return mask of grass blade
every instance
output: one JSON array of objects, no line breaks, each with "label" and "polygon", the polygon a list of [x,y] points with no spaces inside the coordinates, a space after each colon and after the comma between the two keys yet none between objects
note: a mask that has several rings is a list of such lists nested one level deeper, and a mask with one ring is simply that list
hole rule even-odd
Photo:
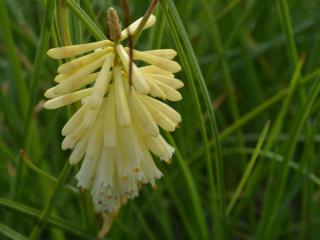
[{"label": "grass blade", "polygon": [[286,154],[283,167],[281,173],[278,177],[277,191],[272,193],[274,200],[269,212],[266,222],[267,223],[265,227],[261,229],[257,236],[263,237],[260,239],[269,239],[277,234],[274,229],[278,223],[277,218],[279,209],[284,193],[289,171],[289,164],[292,160],[295,152],[298,139],[300,132],[301,132],[306,121],[310,115],[312,108],[314,102],[320,91],[320,81],[318,78],[311,88],[310,92],[301,106],[294,122],[293,126],[289,139],[286,144],[285,151]]},{"label": "grass blade", "polygon": [[29,99],[27,107],[27,114],[24,123],[24,147],[26,144],[26,142],[29,137],[31,125],[30,123],[32,116],[32,112],[34,105],[36,95],[37,97],[36,91],[40,79],[40,75],[43,69],[43,64],[45,60],[47,48],[48,48],[49,38],[50,33],[51,25],[53,18],[55,6],[55,0],[48,0],[47,2],[45,14],[45,19],[41,30],[41,34],[38,42],[36,54],[34,62],[33,70],[31,74],[29,93],[30,98]]},{"label": "grass blade", "polygon": [[[162,0],[163,11],[168,21],[172,35],[174,39],[185,70],[186,71],[193,95],[193,99],[197,107],[197,111],[201,110],[198,98],[197,91],[193,77],[194,76],[200,88],[205,104],[207,110],[209,114],[209,119],[210,131],[214,140],[215,150],[216,176],[217,188],[215,186],[212,169],[212,161],[210,155],[210,151],[208,148],[208,144],[205,140],[205,146],[207,152],[207,156],[206,158],[212,204],[212,212],[214,212],[215,233],[219,239],[223,239],[225,232],[225,225],[221,223],[221,219],[225,219],[225,213],[223,173],[223,161],[221,151],[221,147],[217,124],[216,121],[211,99],[204,79],[189,39],[176,8],[172,0]],[[203,138],[206,139],[207,134],[205,130],[202,134]],[[200,119],[203,117],[199,114]]]},{"label": "grass blade", "polygon": [[176,149],[175,153],[175,157],[177,160],[178,164],[183,176],[186,183],[186,186],[190,195],[190,197],[197,220],[197,222],[199,225],[201,234],[203,239],[208,239],[208,236],[207,229],[203,212],[200,201],[199,195],[196,188],[194,180],[188,167],[185,163],[181,154],[175,143],[174,139],[172,137],[169,133],[165,133],[166,138],[167,138],[172,146]]},{"label": "grass blade", "polygon": [[67,4],[70,9],[79,19],[96,40],[102,40],[106,38],[106,37],[103,33],[91,19],[81,7],[73,0],[68,0],[67,3]]},{"label": "grass blade", "polygon": [[66,162],[63,169],[60,174],[57,184],[52,194],[44,208],[43,211],[40,216],[38,222],[34,227],[30,235],[30,240],[34,240],[38,239],[47,221],[49,216],[52,209],[55,205],[57,198],[70,171],[71,167],[68,161],[66,161]]},{"label": "grass blade", "polygon": [[17,240],[26,240],[28,239],[21,234],[17,232],[5,225],[1,223],[0,224],[0,232],[4,235],[10,239]]},{"label": "grass blade", "polygon": [[[86,239],[93,239],[93,237],[87,234],[85,230],[78,226],[78,224],[72,223],[61,218],[55,217],[50,217],[52,216],[48,217],[48,224],[54,227],[67,231],[71,233],[82,237]],[[17,202],[16,202],[3,198],[0,197],[0,206],[1,206],[15,212],[19,214],[37,219],[39,219],[41,215],[41,211],[22,204]]]},{"label": "grass blade", "polygon": [[[1,29],[3,33],[3,39],[6,47],[5,48],[13,77],[13,82],[14,80],[18,93],[18,100],[22,116],[26,114],[28,98],[27,85],[23,78],[23,74],[22,69],[19,58],[17,52],[16,45],[14,41],[12,31],[10,27],[10,21],[7,10],[5,4],[5,0],[0,0],[0,23]],[[10,87],[13,89],[13,86]]]},{"label": "grass blade", "polygon": [[253,152],[252,156],[245,169],[244,173],[236,190],[232,197],[230,202],[227,208],[227,215],[231,215],[230,214],[234,206],[242,191],[244,186],[248,179],[251,173],[257,159],[261,151],[262,146],[269,130],[270,122],[268,121],[264,127],[261,134],[259,138],[256,146]]}]

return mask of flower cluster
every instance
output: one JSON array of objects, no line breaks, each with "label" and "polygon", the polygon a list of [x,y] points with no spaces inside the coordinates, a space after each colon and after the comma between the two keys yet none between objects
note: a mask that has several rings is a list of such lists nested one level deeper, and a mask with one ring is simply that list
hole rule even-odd
[{"label": "flower cluster", "polygon": [[[81,167],[76,176],[79,188],[91,190],[96,211],[115,212],[120,205],[137,196],[142,185],[148,183],[156,188],[155,180],[163,176],[155,164],[151,153],[157,156],[164,161],[169,163],[175,149],[167,143],[160,133],[159,126],[166,131],[174,131],[181,120],[180,114],[158,99],[174,101],[178,101],[182,98],[177,89],[183,87],[183,83],[173,75],[181,69],[178,63],[172,60],[177,55],[173,49],[163,49],[147,51],[133,50],[133,60],[145,62],[144,66],[138,67],[133,61],[130,76],[129,72],[130,64],[129,49],[124,47],[120,42],[136,31],[141,20],[141,18],[121,32],[119,42],[106,40],[90,43],[50,49],[47,54],[54,59],[70,59],[58,68],[58,74],[54,79],[58,84],[45,92],[45,97],[50,98],[43,106],[48,109],[55,109],[81,100],[81,106],[63,127],[62,134],[65,138],[62,143],[62,149],[71,149],[70,164],[76,164],[83,159]],[[143,29],[152,26],[156,20],[152,14]]]}]

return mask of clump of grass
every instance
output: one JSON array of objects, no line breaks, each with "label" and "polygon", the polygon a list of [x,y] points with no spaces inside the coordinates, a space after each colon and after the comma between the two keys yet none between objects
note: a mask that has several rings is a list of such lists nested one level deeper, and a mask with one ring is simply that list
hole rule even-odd
[{"label": "clump of grass", "polygon": [[[160,0],[154,13],[158,20],[155,27],[148,33],[142,33],[137,44],[140,49],[175,48],[178,52],[178,60],[183,67],[179,77],[185,84],[182,102],[174,105],[180,112],[183,120],[180,128],[173,135],[165,134],[167,140],[177,149],[170,168],[159,165],[166,178],[157,181],[157,192],[147,187],[143,188],[138,199],[130,202],[121,209],[107,237],[111,239],[214,239],[316,239],[319,234],[319,147],[319,110],[320,72],[319,15],[320,4],[316,1],[257,1],[232,0],[228,1],[192,0],[186,1]],[[0,148],[0,217],[0,238],[19,239],[35,238],[68,239],[95,239],[102,223],[96,219],[89,193],[80,193],[75,187],[74,176],[78,169],[67,164],[68,154],[60,149],[60,129],[75,109],[61,110],[54,112],[42,110],[43,92],[53,84],[57,64],[46,57],[47,48],[74,43],[80,43],[104,39],[107,31],[105,12],[111,6],[116,7],[123,17],[122,5],[117,2],[62,0],[39,1],[35,4],[27,1],[10,1],[0,0],[0,105],[0,127],[1,131]],[[143,4],[130,3],[132,21],[144,14],[148,7],[148,0]]]}]

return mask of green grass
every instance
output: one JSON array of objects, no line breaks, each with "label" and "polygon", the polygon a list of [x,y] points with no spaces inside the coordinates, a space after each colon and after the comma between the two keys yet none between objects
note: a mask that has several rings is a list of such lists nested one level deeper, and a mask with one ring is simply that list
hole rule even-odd
[{"label": "green grass", "polygon": [[[149,186],[144,186],[138,198],[122,207],[106,239],[314,239],[318,239],[320,232],[320,209],[319,205],[320,167],[320,112],[320,30],[320,1],[282,0],[252,1],[236,0],[221,1],[207,0],[160,0],[154,12],[158,20],[154,27],[142,33],[135,46],[138,50],[148,50],[154,48],[175,48],[178,53],[177,59],[184,69],[177,76],[186,84],[182,90],[183,100],[177,104],[172,104],[182,115],[182,123],[175,133],[164,135],[177,150],[170,166],[156,160],[165,177],[157,181],[158,188],[156,192]],[[0,239],[95,239],[102,224],[93,209],[90,194],[76,189],[74,177],[78,167],[67,164],[68,152],[61,150],[61,128],[75,108],[73,107],[52,111],[41,109],[44,91],[52,85],[58,63],[48,58],[45,53],[49,48],[72,43],[79,43],[103,39],[108,35],[106,13],[108,7],[113,6],[117,9],[122,20],[124,15],[120,1],[58,0],[36,1],[0,0],[0,222]],[[130,0],[131,19],[135,20],[144,14],[150,1],[142,0],[137,4]]]}]

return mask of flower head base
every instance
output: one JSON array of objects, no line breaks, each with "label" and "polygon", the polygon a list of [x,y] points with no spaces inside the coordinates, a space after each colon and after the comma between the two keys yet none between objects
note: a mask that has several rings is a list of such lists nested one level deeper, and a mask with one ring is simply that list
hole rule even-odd
[{"label": "flower head base", "polygon": [[[170,107],[156,98],[173,101],[178,101],[182,98],[177,89],[183,87],[183,83],[172,74],[181,70],[179,64],[172,60],[177,55],[173,49],[165,49],[146,51],[133,50],[133,60],[142,61],[148,65],[141,67],[132,62],[132,86],[129,80],[129,50],[119,43],[107,40],[97,42],[56,48],[48,50],[48,56],[57,59],[77,57],[59,66],[55,80],[58,84],[45,92],[45,96],[50,99],[43,106],[48,109],[55,109],[81,100],[81,106],[65,125],[62,130],[62,134],[65,138],[62,143],[62,149],[72,149],[69,160],[71,164],[75,164],[83,160],[81,168],[77,174],[78,186],[84,189],[91,189],[96,211],[115,212],[117,208],[128,200],[138,196],[139,188],[144,184],[149,183],[155,188],[155,180],[163,176],[153,161],[151,153],[157,156],[164,161],[169,163],[175,149],[168,144],[160,134],[159,126],[166,131],[174,131],[181,120],[180,114]],[[130,31],[131,35],[136,31],[141,18],[121,32],[119,41],[126,39]],[[155,18],[152,14],[144,28],[152,26],[155,22]]]}]

